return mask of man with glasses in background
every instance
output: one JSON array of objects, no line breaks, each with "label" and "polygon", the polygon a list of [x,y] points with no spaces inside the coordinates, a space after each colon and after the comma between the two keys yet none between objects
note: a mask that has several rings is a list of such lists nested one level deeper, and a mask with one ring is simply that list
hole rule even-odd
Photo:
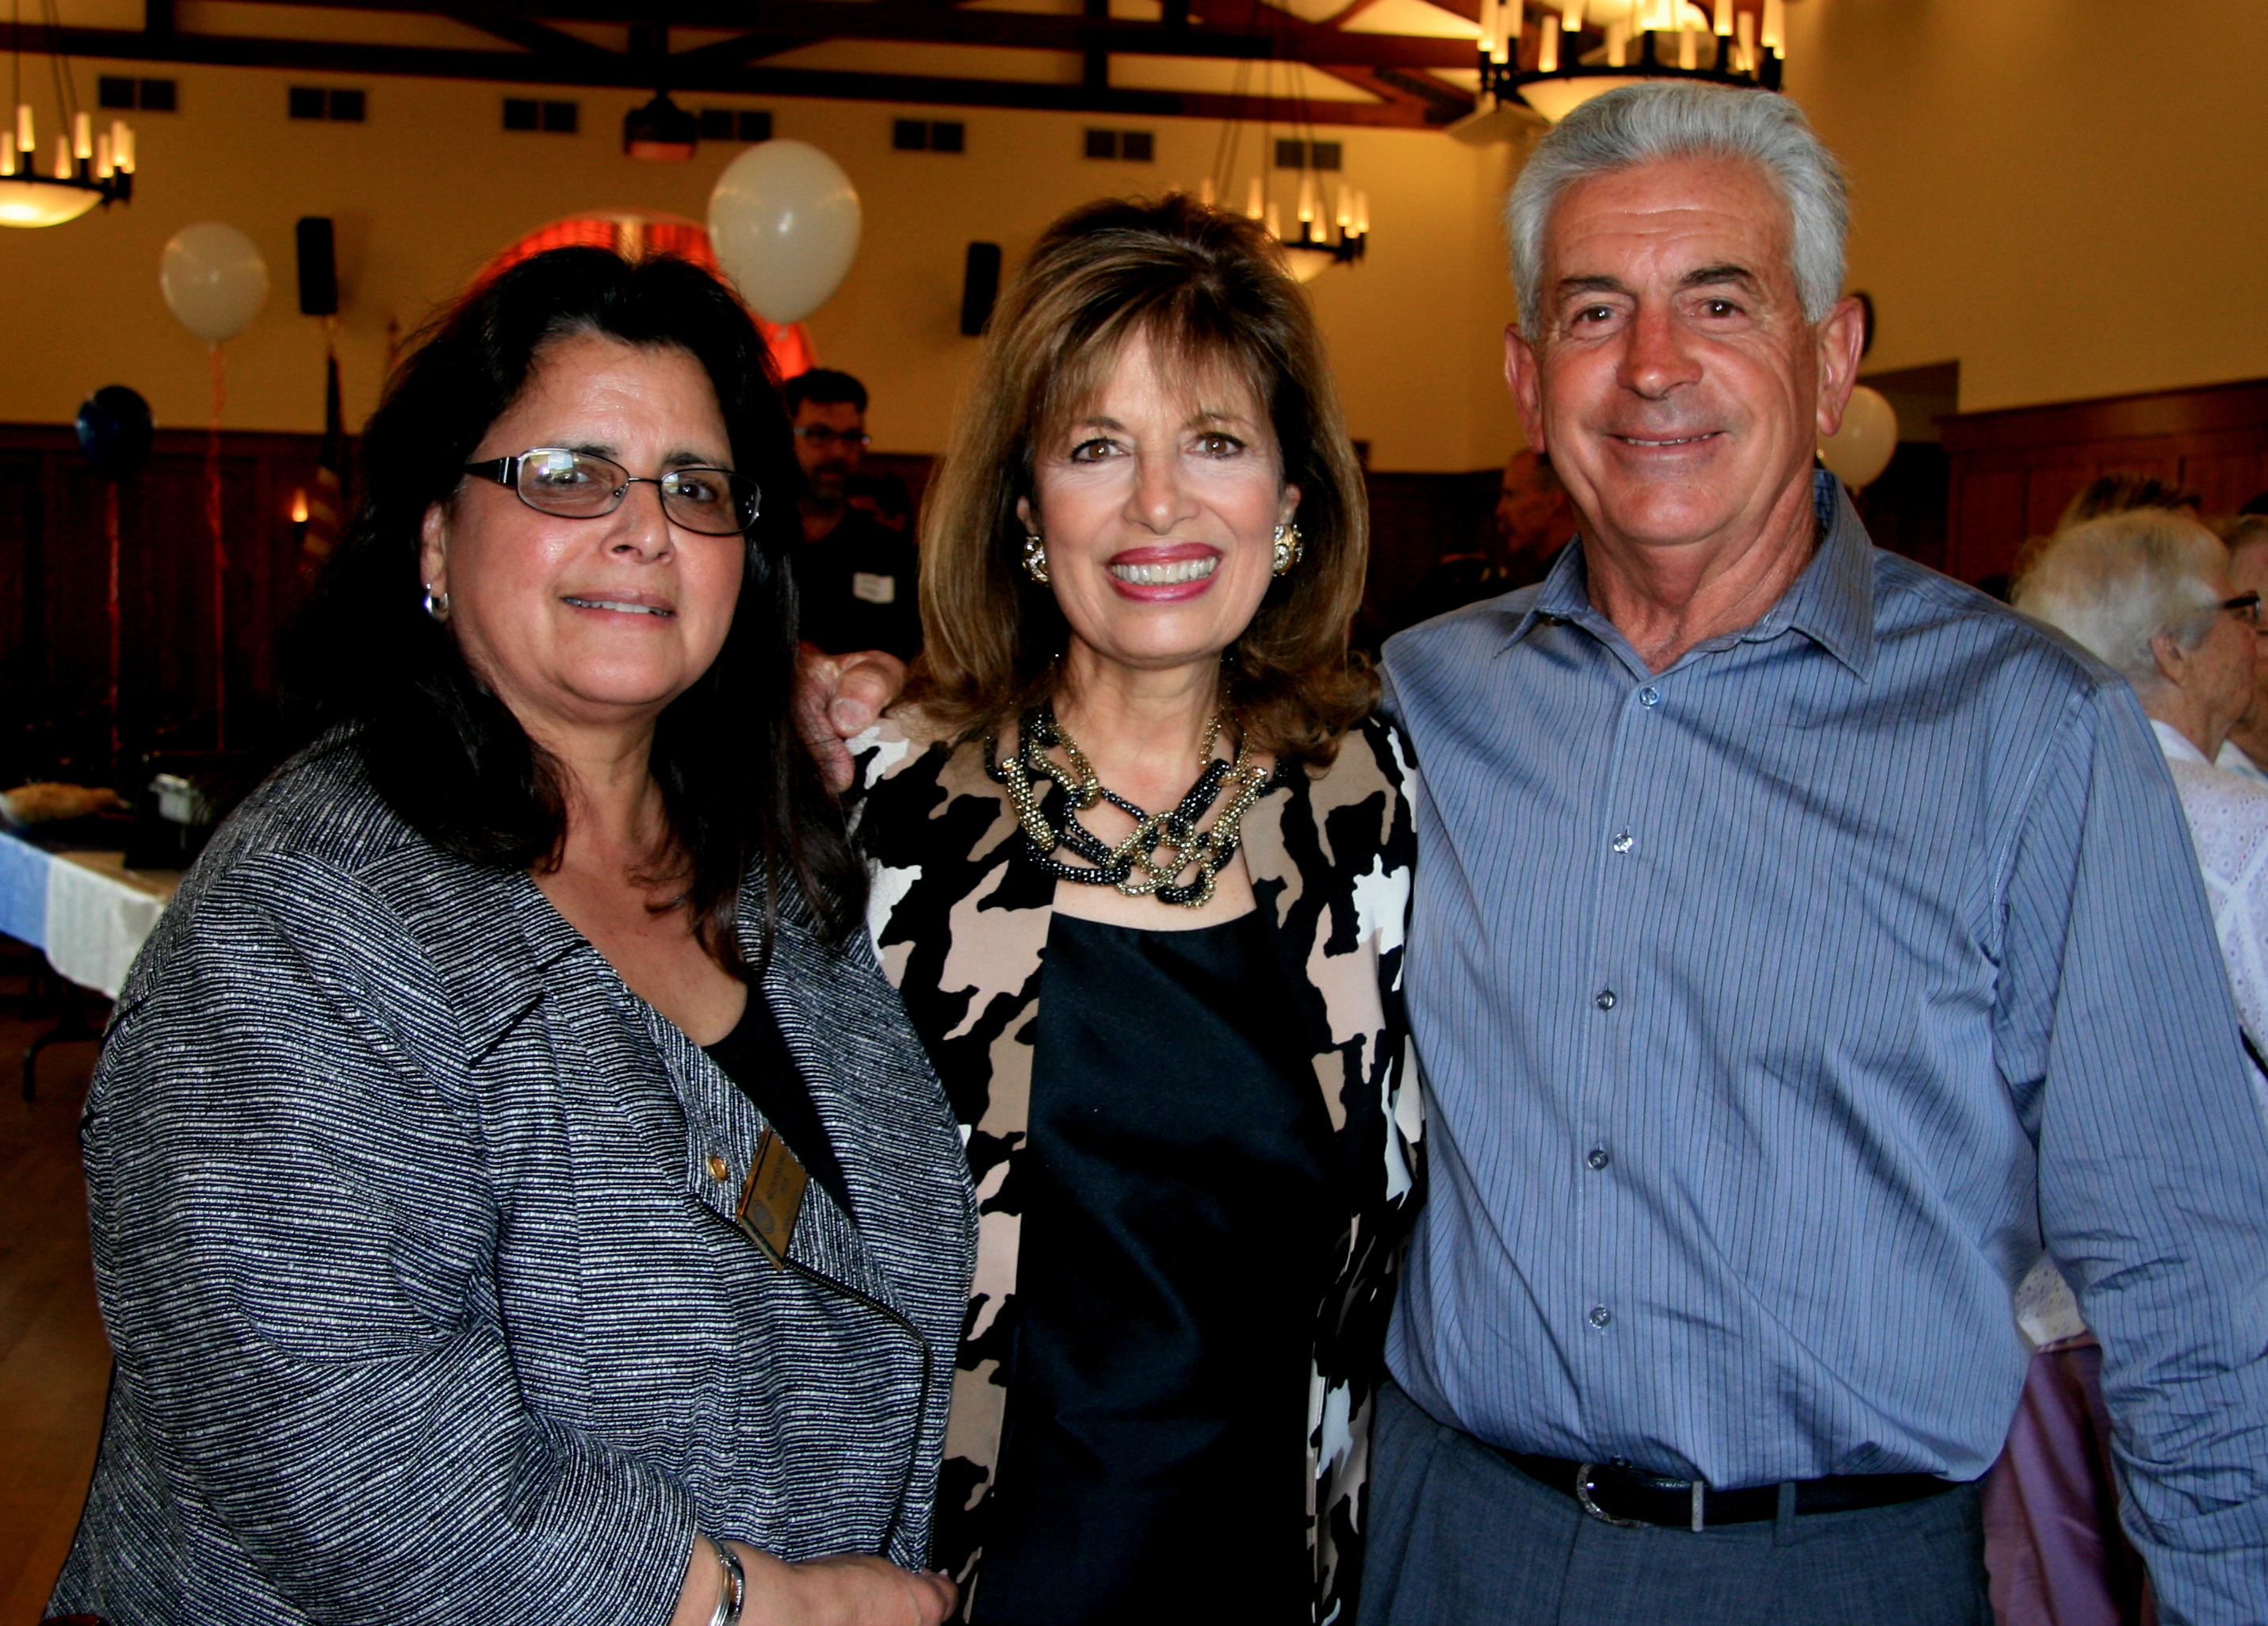
[{"label": "man with glasses in background", "polygon": [[858,379],[839,372],[818,368],[786,380],[783,389],[807,489],[800,500],[804,541],[792,560],[801,609],[801,639],[831,656],[878,649],[909,661],[920,646],[920,626],[917,598],[917,555],[910,542],[846,500],[870,439],[864,426],[868,392]]}]

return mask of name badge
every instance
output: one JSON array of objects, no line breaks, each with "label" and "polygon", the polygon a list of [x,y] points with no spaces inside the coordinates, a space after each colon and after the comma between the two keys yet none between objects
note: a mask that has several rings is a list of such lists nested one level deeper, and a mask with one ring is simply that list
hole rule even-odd
[{"label": "name badge", "polygon": [[776,1264],[782,1264],[791,1243],[808,1181],[807,1171],[774,1130],[767,1128],[760,1137],[749,1173],[740,1196],[736,1212],[739,1225]]},{"label": "name badge", "polygon": [[896,578],[888,575],[860,571],[852,573],[851,582],[853,596],[860,600],[879,605],[893,604],[895,599]]}]

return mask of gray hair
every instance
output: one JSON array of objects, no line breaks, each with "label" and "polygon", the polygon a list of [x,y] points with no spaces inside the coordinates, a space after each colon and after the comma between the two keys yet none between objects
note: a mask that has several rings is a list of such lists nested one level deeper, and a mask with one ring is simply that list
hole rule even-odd
[{"label": "gray hair", "polygon": [[1791,266],[1807,320],[1822,321],[1841,296],[1849,220],[1848,188],[1839,163],[1813,132],[1798,105],[1780,94],[1705,83],[1649,81],[1606,92],[1583,103],[1544,136],[1526,162],[1506,204],[1505,216],[1523,333],[1533,342],[1540,338],[1543,241],[1551,212],[1566,188],[1579,180],[1661,160],[1697,157],[1733,158],[1756,164],[1785,198],[1791,219]]},{"label": "gray hair", "polygon": [[2011,595],[2014,607],[2066,633],[2142,690],[2162,681],[2150,644],[2154,636],[2166,634],[2184,648],[2194,648],[2213,627],[2220,600],[2209,577],[2228,568],[2228,549],[2205,526],[2170,510],[2143,509],[2084,521],[2054,535],[2029,565]]}]

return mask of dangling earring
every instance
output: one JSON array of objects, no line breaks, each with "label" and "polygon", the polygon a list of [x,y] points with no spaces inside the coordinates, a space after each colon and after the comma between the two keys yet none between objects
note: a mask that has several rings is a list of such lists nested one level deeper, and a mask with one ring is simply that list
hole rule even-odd
[{"label": "dangling earring", "polygon": [[1046,552],[1043,539],[1035,532],[1028,532],[1026,537],[1020,561],[1023,568],[1033,583],[1045,585],[1049,580]]},{"label": "dangling earring", "polygon": [[446,623],[450,614],[450,596],[446,591],[437,593],[430,584],[423,584],[423,607],[425,613],[437,623]]},{"label": "dangling earring", "polygon": [[1303,552],[1303,539],[1296,524],[1278,524],[1274,528],[1272,535],[1272,575],[1278,578],[1284,577],[1299,563]]}]

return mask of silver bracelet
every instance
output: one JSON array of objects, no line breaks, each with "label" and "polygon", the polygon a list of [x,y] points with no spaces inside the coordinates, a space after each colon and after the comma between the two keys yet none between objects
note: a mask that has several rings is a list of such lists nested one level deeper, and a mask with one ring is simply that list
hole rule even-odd
[{"label": "silver bracelet", "polygon": [[724,1542],[703,1533],[701,1538],[708,1542],[719,1561],[723,1571],[721,1596],[707,1626],[740,1626],[746,1598],[746,1580],[743,1564]]}]

